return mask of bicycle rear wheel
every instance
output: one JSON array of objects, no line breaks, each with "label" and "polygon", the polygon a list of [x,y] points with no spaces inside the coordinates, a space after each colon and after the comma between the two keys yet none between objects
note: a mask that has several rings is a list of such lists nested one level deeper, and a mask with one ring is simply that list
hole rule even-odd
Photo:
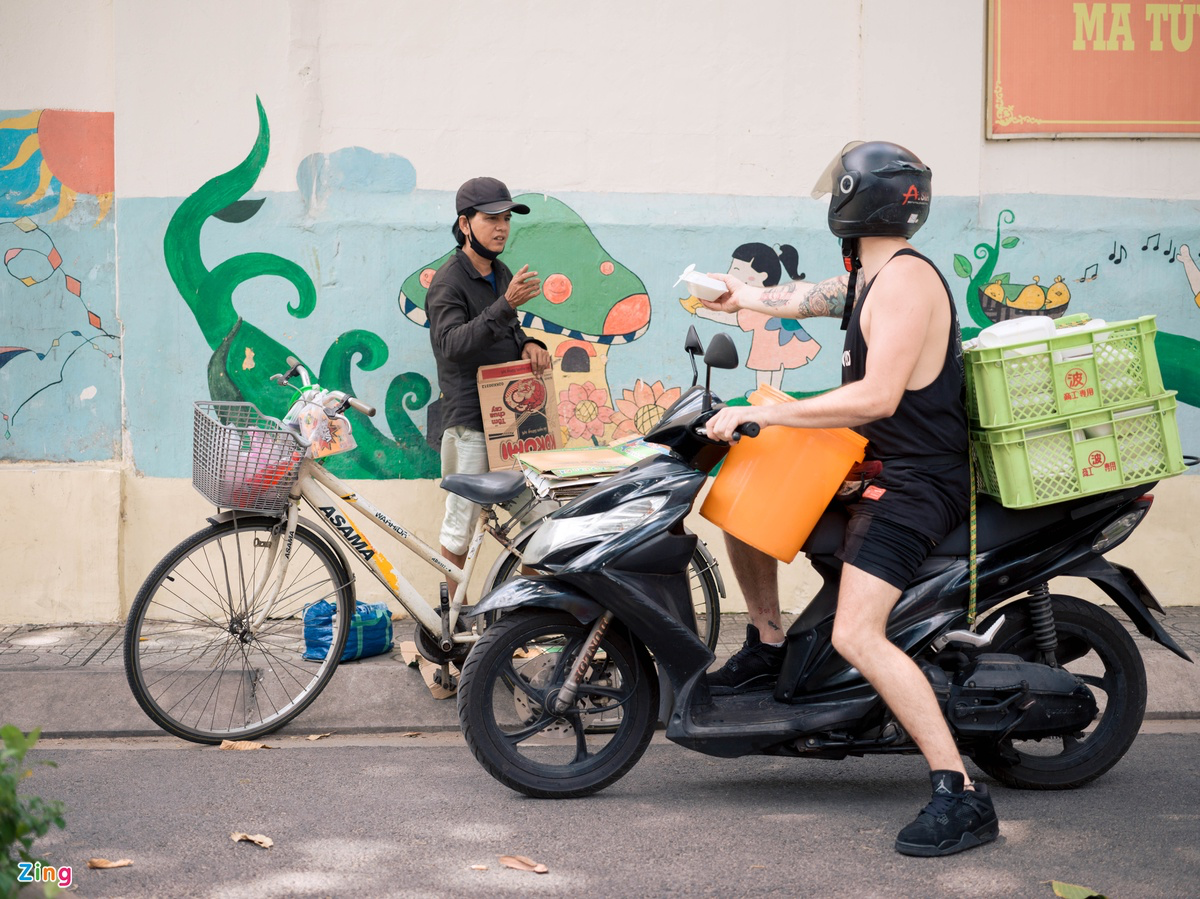
[{"label": "bicycle rear wheel", "polygon": [[[284,528],[281,520],[259,516],[243,516],[203,529],[180,543],[154,568],[134,600],[125,629],[124,658],[128,682],[139,705],[156,724],[177,737],[202,743],[250,739],[275,731],[304,710],[328,683],[342,655],[354,603],[349,575],[337,554],[314,532],[298,526],[283,582],[267,617],[256,625],[267,598],[256,594],[282,559]],[[330,646],[321,659],[305,660],[304,610],[321,599],[334,606]]]},{"label": "bicycle rear wheel", "polygon": [[[719,638],[720,622],[720,600],[723,594],[715,560],[702,543],[698,541],[688,567],[691,597],[699,638],[714,652]],[[497,568],[495,578],[485,584],[481,595],[485,596],[499,585],[519,574],[521,565],[517,556],[508,551]],[[518,546],[518,550],[523,551],[533,533],[529,530]]]}]

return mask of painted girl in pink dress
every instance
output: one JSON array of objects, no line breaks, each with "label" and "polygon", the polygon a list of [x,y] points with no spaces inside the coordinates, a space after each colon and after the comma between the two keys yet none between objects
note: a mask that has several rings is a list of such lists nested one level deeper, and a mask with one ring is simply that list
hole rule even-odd
[{"label": "painted girl in pink dress", "polygon": [[[738,327],[752,335],[746,367],[756,372],[758,385],[768,384],[781,391],[785,370],[803,367],[817,355],[821,347],[795,319],[782,319],[754,311],[740,310],[733,314],[706,309],[698,301],[690,298],[680,301],[694,314],[709,320]],[[779,284],[784,268],[792,280],[804,280],[805,274],[797,271],[798,253],[791,245],[782,245],[778,252],[766,244],[754,242],[741,245],[734,252],[728,273],[755,287],[770,287]]]}]

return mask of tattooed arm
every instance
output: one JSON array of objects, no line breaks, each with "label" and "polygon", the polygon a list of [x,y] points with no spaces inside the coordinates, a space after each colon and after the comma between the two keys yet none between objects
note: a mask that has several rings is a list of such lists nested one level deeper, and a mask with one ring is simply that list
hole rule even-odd
[{"label": "tattooed arm", "polygon": [[715,311],[732,312],[742,308],[783,318],[842,317],[845,305],[848,277],[843,275],[827,279],[819,283],[796,281],[768,288],[754,288],[729,275],[713,274],[709,276],[724,282],[730,290],[716,300],[703,302],[705,306]]}]

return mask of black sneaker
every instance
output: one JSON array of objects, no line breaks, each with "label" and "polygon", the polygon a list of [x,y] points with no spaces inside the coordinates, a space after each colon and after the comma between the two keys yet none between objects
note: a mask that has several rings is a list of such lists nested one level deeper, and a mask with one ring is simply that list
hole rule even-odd
[{"label": "black sneaker", "polygon": [[912,823],[899,832],[894,848],[903,855],[928,857],[949,855],[995,840],[999,831],[998,820],[991,798],[985,786],[976,783],[971,790],[964,789],[964,777],[959,771],[932,771],[933,798]]},{"label": "black sneaker", "polygon": [[762,643],[755,625],[749,624],[747,628],[747,638],[742,648],[737,652],[717,671],[708,673],[706,677],[710,692],[714,695],[726,695],[771,687],[777,680],[782,667],[786,651],[785,645],[777,647]]}]

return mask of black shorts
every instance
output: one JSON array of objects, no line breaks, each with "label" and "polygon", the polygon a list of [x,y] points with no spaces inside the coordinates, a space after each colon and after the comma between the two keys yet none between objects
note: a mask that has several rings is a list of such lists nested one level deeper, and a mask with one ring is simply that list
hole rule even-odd
[{"label": "black shorts", "polygon": [[911,583],[913,576],[935,546],[930,538],[902,524],[876,517],[868,511],[857,511],[847,524],[842,547],[835,554],[844,563],[874,575],[902,591]]}]

